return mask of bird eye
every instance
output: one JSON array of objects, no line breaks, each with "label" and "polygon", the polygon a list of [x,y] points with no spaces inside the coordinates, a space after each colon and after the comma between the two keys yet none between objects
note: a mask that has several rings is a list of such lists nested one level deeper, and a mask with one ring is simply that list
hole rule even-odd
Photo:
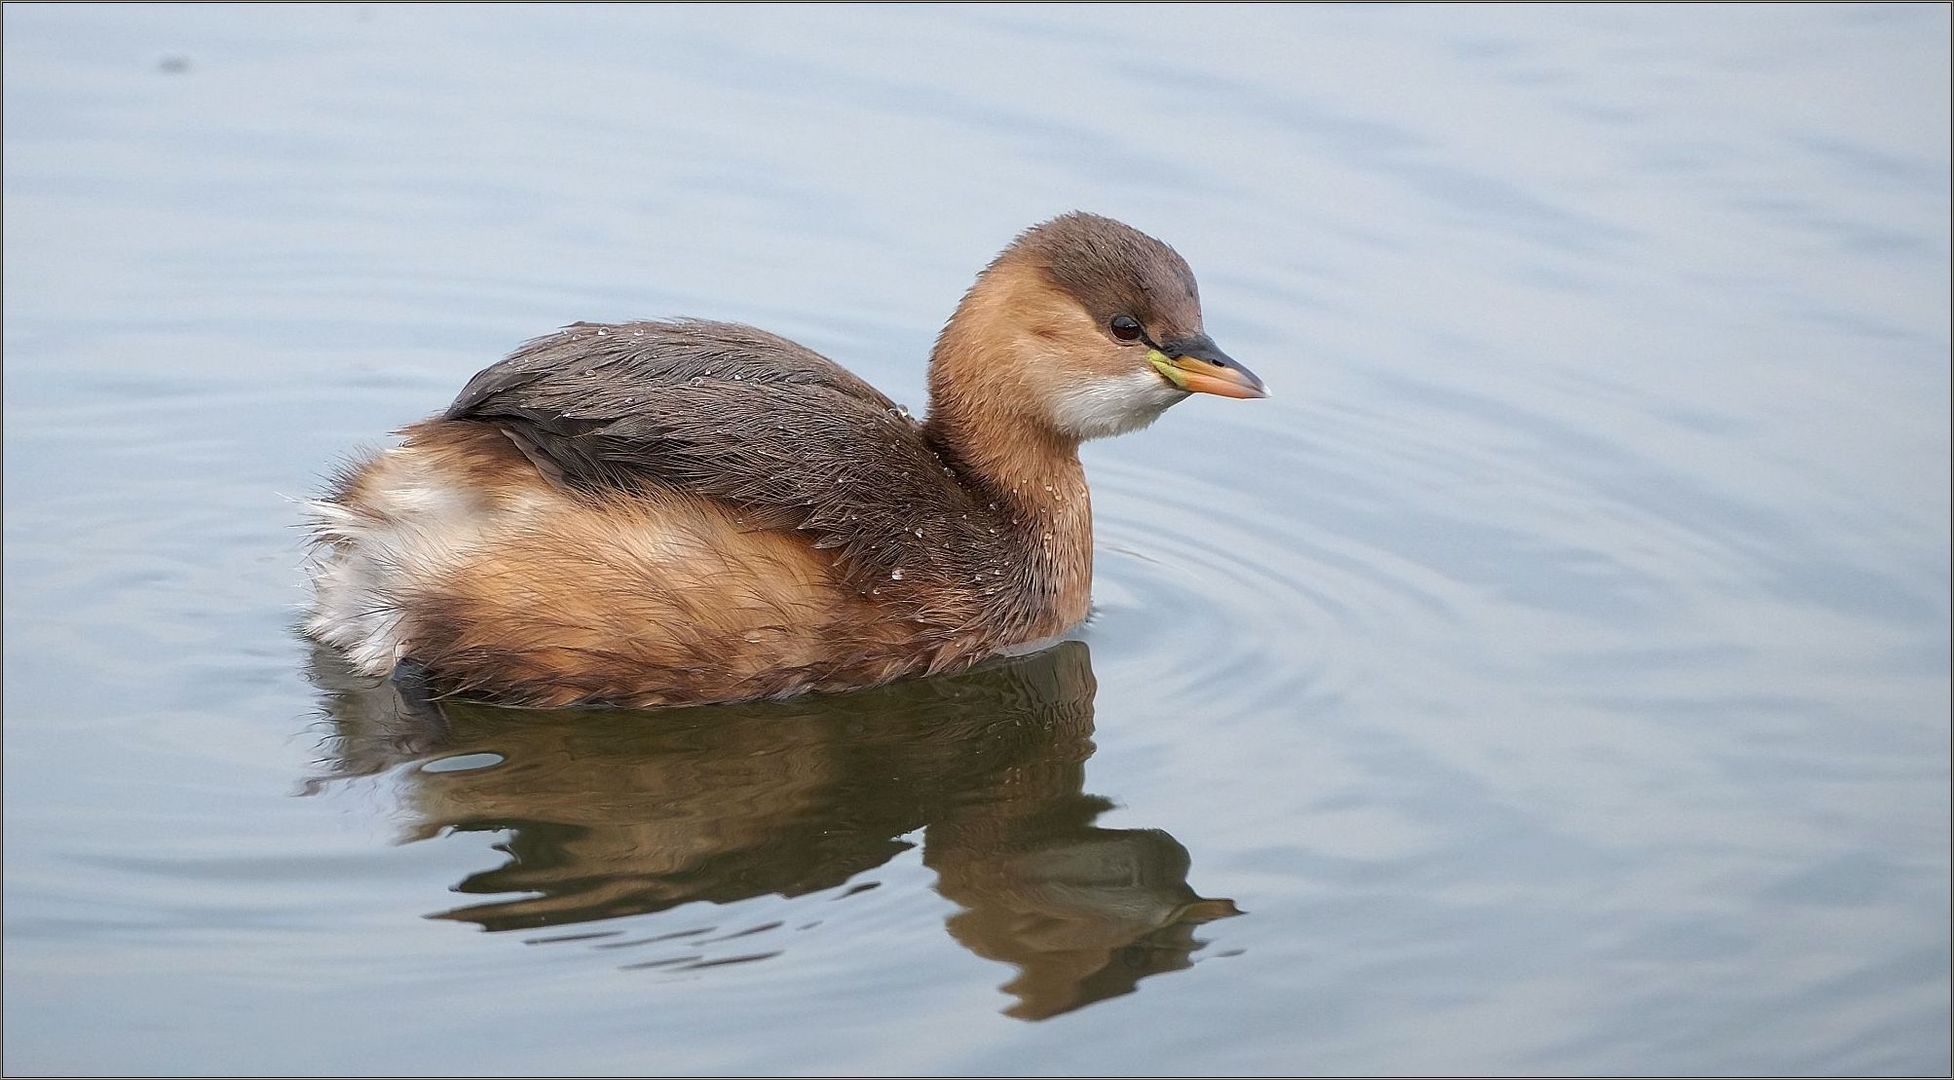
[{"label": "bird eye", "polygon": [[1140,323],[1132,317],[1127,315],[1117,315],[1110,320],[1110,329],[1112,334],[1120,340],[1129,342],[1137,340],[1141,337],[1143,332]]}]

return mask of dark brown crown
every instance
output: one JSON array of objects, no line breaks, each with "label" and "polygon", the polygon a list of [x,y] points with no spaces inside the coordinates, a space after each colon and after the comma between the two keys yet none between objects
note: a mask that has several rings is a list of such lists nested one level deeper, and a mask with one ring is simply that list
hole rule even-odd
[{"label": "dark brown crown", "polygon": [[1138,319],[1161,340],[1195,334],[1202,329],[1197,281],[1184,259],[1167,244],[1116,220],[1085,212],[1070,212],[1024,231],[996,262],[1029,263],[1041,271],[1052,283],[1079,301],[1101,323],[1119,314]]}]

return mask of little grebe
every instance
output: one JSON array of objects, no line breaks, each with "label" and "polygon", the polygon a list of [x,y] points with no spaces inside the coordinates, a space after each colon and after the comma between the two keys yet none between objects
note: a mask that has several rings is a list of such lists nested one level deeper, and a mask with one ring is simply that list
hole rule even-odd
[{"label": "little grebe", "polygon": [[1266,395],[1260,379],[1221,352],[1204,332],[1195,278],[1179,255],[1162,242],[1106,217],[1072,212],[1024,232],[982,272],[938,337],[930,360],[928,420],[919,422],[849,371],[798,344],[747,326],[694,320],[575,325],[530,342],[476,376],[444,414],[402,430],[403,444],[349,467],[315,509],[315,598],[306,629],[373,676],[410,662],[434,691],[542,706],[702,704],[850,689],[952,669],[1068,631],[1088,615],[1092,553],[1089,498],[1077,450],[1082,440],[1136,430],[1194,391],[1247,399]]}]

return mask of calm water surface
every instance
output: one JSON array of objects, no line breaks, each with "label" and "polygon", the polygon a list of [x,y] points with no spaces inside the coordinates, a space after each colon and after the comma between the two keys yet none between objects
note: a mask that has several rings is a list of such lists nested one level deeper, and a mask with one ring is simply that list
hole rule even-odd
[{"label": "calm water surface", "polygon": [[[99,9],[8,6],[5,15],[5,1067],[11,1072],[1947,1072],[1949,1068],[1949,17],[1945,7],[1666,9]],[[558,715],[427,705],[357,678],[289,632],[304,583],[295,505],[347,451],[443,405],[467,376],[525,338],[573,320],[692,314],[752,321],[803,340],[920,407],[928,343],[975,270],[1021,226],[1077,206],[1116,215],[1174,242],[1202,275],[1210,331],[1275,388],[1269,402],[1189,401],[1145,433],[1087,448],[1099,516],[1098,613],[1075,643],[987,670],[845,698],[682,713]]]}]

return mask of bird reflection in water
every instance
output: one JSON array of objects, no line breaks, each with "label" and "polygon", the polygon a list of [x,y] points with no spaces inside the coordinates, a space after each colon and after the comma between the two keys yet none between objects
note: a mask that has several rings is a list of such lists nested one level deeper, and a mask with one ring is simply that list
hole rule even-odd
[{"label": "bird reflection in water", "polygon": [[902,837],[924,829],[923,863],[936,874],[938,891],[961,908],[946,922],[950,934],[971,953],[1017,966],[1007,1015],[1038,1020],[1133,991],[1141,977],[1190,967],[1197,924],[1240,913],[1231,900],[1201,898],[1188,886],[1189,854],[1163,830],[1099,828],[1092,823],[1112,803],[1082,791],[1084,764],[1092,753],[1094,681],[1085,644],[1068,641],[1044,652],[945,677],[910,681],[845,696],[642,713],[588,710],[553,713],[419,699],[410,686],[353,676],[330,652],[316,652],[313,665],[330,728],[327,779],[374,774],[418,761],[403,772],[413,839],[449,831],[506,831],[508,862],[462,880],[458,892],[498,897],[435,914],[495,931],[556,927],[659,911],[696,901],[726,904],[770,894],[791,898],[843,886],[912,845]]}]

